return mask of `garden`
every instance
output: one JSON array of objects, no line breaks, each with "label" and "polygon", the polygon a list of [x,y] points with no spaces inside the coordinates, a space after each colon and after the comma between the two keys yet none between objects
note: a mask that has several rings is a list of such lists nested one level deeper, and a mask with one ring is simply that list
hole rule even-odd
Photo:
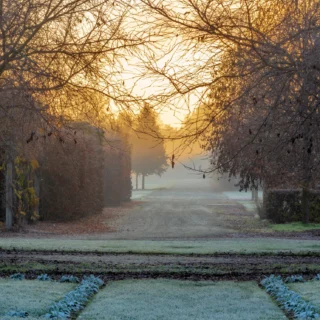
[{"label": "garden", "polygon": [[89,320],[164,319],[208,319],[229,320],[243,319],[250,320],[315,319],[320,318],[320,274],[312,276],[292,275],[285,277],[272,275],[263,277],[257,281],[198,281],[167,279],[145,279],[107,280],[102,277],[92,275],[80,277],[71,275],[51,276],[46,274],[30,277],[20,273],[16,273],[9,276],[0,278],[0,318],[5,320],[16,319],[85,319]]}]

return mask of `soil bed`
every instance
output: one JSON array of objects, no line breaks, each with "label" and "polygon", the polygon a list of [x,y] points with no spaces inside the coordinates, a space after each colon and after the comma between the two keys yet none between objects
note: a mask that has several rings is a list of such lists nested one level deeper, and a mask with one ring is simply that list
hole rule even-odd
[{"label": "soil bed", "polygon": [[248,255],[226,254],[215,256],[192,256],[120,254],[77,254],[50,252],[43,253],[13,252],[1,251],[0,256],[0,274],[7,275],[17,272],[27,273],[30,277],[45,273],[55,276],[66,274],[72,274],[76,275],[91,274],[100,275],[107,280],[125,279],[156,278],[193,279],[193,280],[218,279],[224,280],[228,279],[251,280],[261,279],[265,275],[269,275],[273,273],[282,275],[301,274],[311,277],[320,272],[320,256],[314,256]]}]

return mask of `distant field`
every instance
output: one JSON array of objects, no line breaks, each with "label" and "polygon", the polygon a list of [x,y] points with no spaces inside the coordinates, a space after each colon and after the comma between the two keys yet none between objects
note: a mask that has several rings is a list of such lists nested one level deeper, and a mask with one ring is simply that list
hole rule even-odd
[{"label": "distant field", "polygon": [[275,231],[286,232],[302,232],[311,230],[315,230],[320,229],[320,224],[313,223],[307,224],[305,224],[301,222],[293,222],[295,223],[276,224],[270,224],[270,226],[271,230]]},{"label": "distant field", "polygon": [[117,253],[167,254],[212,254],[225,252],[246,254],[255,253],[267,253],[290,252],[294,253],[309,252],[320,253],[320,241],[314,240],[301,240],[265,238],[233,239],[193,241],[151,241],[129,240],[79,240],[57,239],[10,239],[0,239],[0,248],[5,249],[32,250],[50,250],[73,251],[91,251]]}]

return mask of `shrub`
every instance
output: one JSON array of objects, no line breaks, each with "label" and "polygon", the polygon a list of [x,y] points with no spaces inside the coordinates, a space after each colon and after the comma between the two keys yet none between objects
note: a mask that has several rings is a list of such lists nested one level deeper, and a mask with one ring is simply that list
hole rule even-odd
[{"label": "shrub", "polygon": [[107,135],[101,130],[86,123],[73,123],[72,135],[69,130],[46,143],[40,165],[41,178],[40,211],[40,217],[44,220],[70,220],[89,215],[101,213],[104,206],[113,205],[120,205],[122,201],[130,199],[131,193],[131,175],[129,147],[120,135]]},{"label": "shrub", "polygon": [[52,281],[53,279],[49,276],[46,274],[42,274],[38,276],[37,279],[37,280],[42,281]]},{"label": "shrub", "polygon": [[299,196],[300,192],[296,190],[292,191],[293,190],[268,190],[267,195],[265,198],[265,205],[264,203],[267,218],[271,220],[276,223],[282,223],[294,221],[301,221],[302,216],[301,211],[301,205]]},{"label": "shrub", "polygon": [[[131,200],[131,161],[130,148],[124,135],[104,131],[85,122],[63,122],[63,126],[52,126],[38,116],[29,115],[28,122],[25,116],[20,115],[19,130],[13,130],[11,139],[17,159],[23,159],[20,170],[23,174],[23,183],[14,193],[13,205],[14,212],[20,212],[21,218],[18,222],[21,226],[26,222],[31,222],[40,216],[40,220],[68,220],[77,219],[81,217],[101,213],[104,206],[111,205],[118,205],[123,201]],[[0,207],[4,205],[5,186],[4,171],[0,171]],[[4,155],[7,150],[0,149],[0,168],[6,161]],[[31,163],[37,163],[36,171],[25,170]],[[5,210],[0,209],[0,222],[5,220]],[[35,188],[40,189],[39,199]],[[14,178],[17,179],[17,172],[14,172]],[[59,121],[53,117],[52,122]],[[37,187],[40,181],[40,188]],[[114,145],[110,144],[110,140]]]},{"label": "shrub", "polygon": [[313,280],[320,281],[320,274],[317,274],[314,278]]},{"label": "shrub", "polygon": [[300,295],[295,292],[290,290],[283,282],[280,276],[270,275],[272,276],[267,277],[261,281],[261,285],[265,288],[266,292],[270,294],[279,304],[283,309],[287,312],[293,313],[295,319],[312,319],[319,318],[319,315],[315,307],[310,303],[304,300]]},{"label": "shrub", "polygon": [[24,274],[19,273],[15,273],[15,274],[10,275],[10,279],[17,280],[24,280],[25,278]]},{"label": "shrub", "polygon": [[[302,192],[299,190],[268,190],[264,198],[265,200],[264,206],[266,214],[266,217],[275,223],[280,223],[297,222],[303,220],[303,216],[301,206],[301,202]],[[310,193],[310,222],[319,223],[320,221],[320,191],[316,190],[312,190]]]},{"label": "shrub", "polygon": [[60,279],[59,281],[63,283],[63,282],[76,283],[80,282],[79,278],[75,276],[71,275],[63,275]]},{"label": "shrub", "polygon": [[304,282],[304,280],[302,276],[300,275],[294,275],[290,276],[285,279],[285,283],[291,283],[300,282]]},{"label": "shrub", "polygon": [[129,201],[131,197],[132,186],[131,183],[131,156],[130,149],[125,139],[123,140],[116,139],[112,136],[111,142],[105,143],[104,148],[104,206],[114,206],[119,205],[123,201]]},{"label": "shrub", "polygon": [[50,140],[45,146],[42,160],[40,164],[41,172],[40,217],[45,220],[69,220],[92,214],[100,213],[103,207],[102,180],[102,173],[103,167],[102,152],[97,129],[85,124],[78,124],[74,134],[71,135],[64,131],[63,135]]},{"label": "shrub", "polygon": [[81,283],[77,288],[65,295],[63,299],[56,303],[50,308],[48,313],[43,317],[50,319],[66,319],[70,318],[71,314],[79,311],[85,307],[91,297],[99,291],[99,288],[105,283],[99,278],[91,275],[88,277],[84,277]]}]

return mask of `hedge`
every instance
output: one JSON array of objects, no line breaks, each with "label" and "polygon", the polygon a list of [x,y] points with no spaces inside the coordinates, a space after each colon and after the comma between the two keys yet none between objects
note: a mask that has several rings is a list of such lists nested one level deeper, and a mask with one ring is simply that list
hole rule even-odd
[{"label": "hedge", "polygon": [[291,290],[285,285],[280,276],[270,275],[272,276],[267,277],[261,281],[261,285],[265,288],[266,292],[274,298],[284,311],[288,313],[292,313],[295,319],[318,319],[320,315],[319,314],[317,309],[311,303],[306,301],[297,293]]},{"label": "hedge", "polygon": [[[303,221],[302,206],[301,207],[302,199],[302,190],[277,190],[273,189],[267,191],[264,197],[264,205],[266,218],[276,223],[281,223],[296,222]],[[309,192],[310,196],[310,222],[320,223],[320,190],[313,190]]]}]

